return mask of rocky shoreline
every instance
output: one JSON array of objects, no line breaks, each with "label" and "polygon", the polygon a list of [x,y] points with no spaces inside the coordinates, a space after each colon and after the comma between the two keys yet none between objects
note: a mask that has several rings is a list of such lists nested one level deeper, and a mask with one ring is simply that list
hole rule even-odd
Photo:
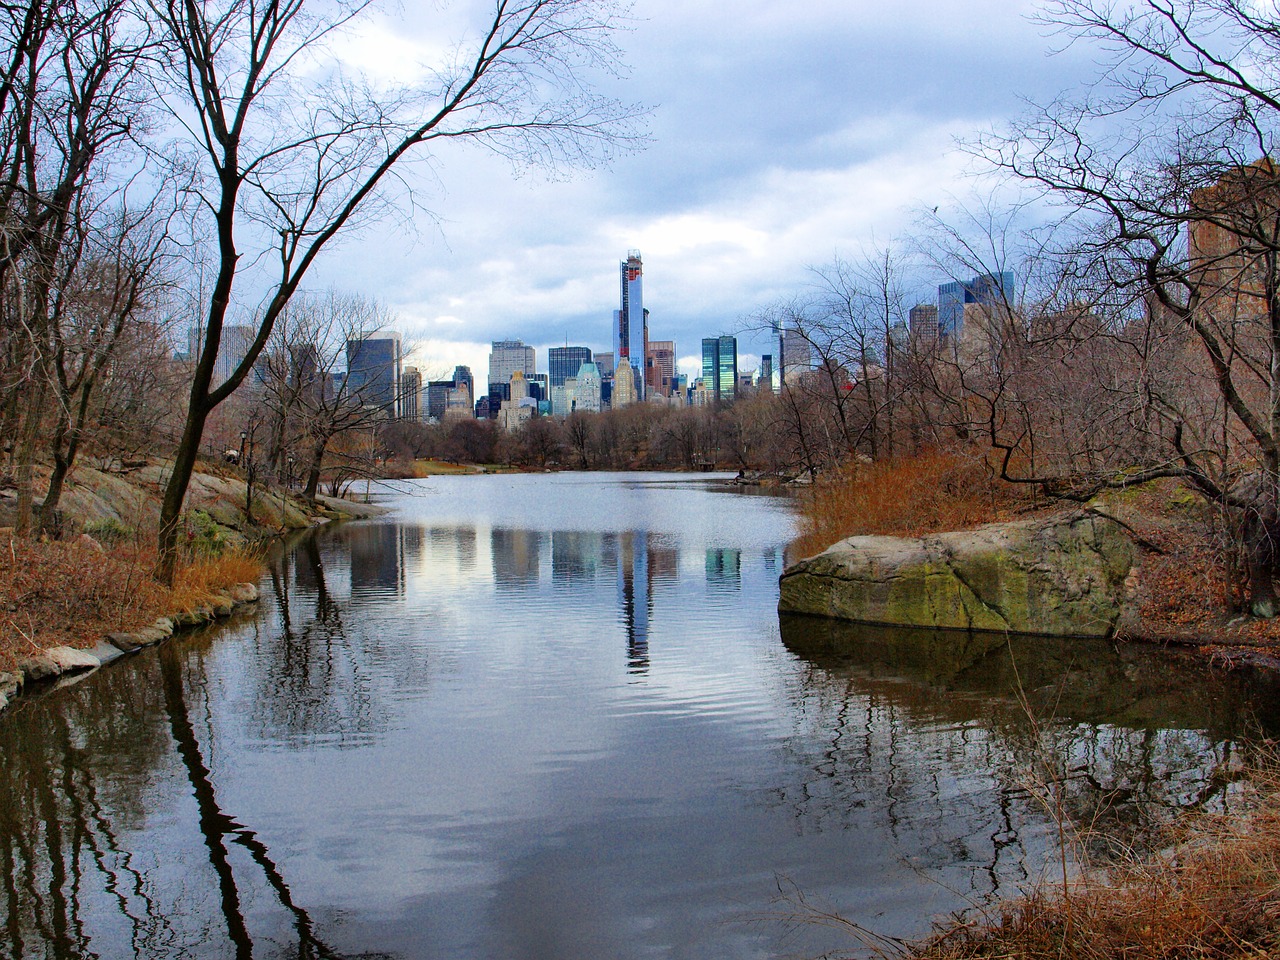
[{"label": "rocky shoreline", "polygon": [[259,601],[258,587],[251,583],[241,583],[214,597],[212,602],[172,617],[161,617],[149,626],[130,632],[113,632],[106,635],[93,647],[85,649],[68,646],[51,647],[22,659],[14,671],[0,672],[0,712],[31,686],[42,687],[73,676],[77,679],[91,671],[147,647],[156,645],[180,633],[232,615],[237,609]]},{"label": "rocky shoreline", "polygon": [[[189,511],[203,517],[205,535],[223,544],[265,543],[280,536],[334,522],[371,517],[387,512],[377,505],[321,495],[312,503],[289,494],[261,491],[251,495],[242,477],[199,471],[194,475],[188,501]],[[258,588],[252,583],[240,583],[227,588],[210,603],[162,618],[131,632],[105,632],[93,646],[51,645],[20,655],[16,664],[0,670],[0,712],[25,690],[72,681],[104,665],[147,646],[157,645],[177,633],[230,616],[236,609],[258,601]],[[97,528],[128,530],[154,525],[158,518],[158,491],[168,465],[158,462],[119,475],[83,465],[78,468],[63,497],[65,517],[74,529],[93,531]],[[0,491],[0,534],[12,520],[12,491]],[[104,548],[91,536],[80,535],[98,553]]]},{"label": "rocky shoreline", "polygon": [[1112,637],[1124,611],[1129,576],[1137,559],[1137,550],[1119,523],[1084,509],[1028,520],[990,524],[975,529],[916,537],[856,536],[842,540],[821,553],[788,566],[780,580],[779,612],[820,615],[849,621],[898,627],[1089,637]]}]

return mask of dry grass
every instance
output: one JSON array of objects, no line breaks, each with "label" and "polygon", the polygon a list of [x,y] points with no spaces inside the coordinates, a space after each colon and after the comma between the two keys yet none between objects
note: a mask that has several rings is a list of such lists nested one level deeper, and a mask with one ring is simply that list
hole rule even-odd
[{"label": "dry grass", "polygon": [[1066,888],[1045,888],[1022,900],[1007,902],[979,923],[954,923],[917,948],[903,954],[913,960],[1051,960],[1137,960],[1232,960],[1280,956],[1280,785],[1271,779],[1252,814],[1243,818],[1203,817],[1170,836],[1171,847],[1161,856],[1092,874]]},{"label": "dry grass", "polygon": [[127,543],[104,550],[84,540],[44,543],[14,538],[0,539],[0,671],[12,668],[18,660],[41,649],[59,645],[91,647],[106,633],[140,628],[165,615],[195,608],[235,583],[257,580],[263,568],[258,553],[233,547],[217,557],[189,558],[181,567],[173,589],[166,588],[151,578],[155,560],[154,550]]},{"label": "dry grass", "polygon": [[801,535],[792,548],[799,557],[814,554],[845,537],[868,534],[915,535],[965,528],[1009,518],[1016,510],[1029,506],[1028,492],[999,480],[982,457],[961,452],[932,452],[910,457],[849,466],[835,474],[825,476],[804,494],[801,509]]},{"label": "dry grass", "polygon": [[448,462],[434,459],[413,461],[410,468],[406,473],[406,477],[423,478],[434,476],[471,474],[477,472],[475,468],[469,465]]}]

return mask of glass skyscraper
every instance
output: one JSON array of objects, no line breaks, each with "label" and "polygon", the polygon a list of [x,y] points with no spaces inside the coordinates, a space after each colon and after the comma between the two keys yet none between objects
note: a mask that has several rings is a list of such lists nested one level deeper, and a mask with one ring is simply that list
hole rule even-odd
[{"label": "glass skyscraper", "polygon": [[387,416],[395,418],[398,414],[402,357],[400,336],[396,331],[365,334],[348,340],[346,344],[347,369],[345,382],[347,394],[364,406],[380,408]]},{"label": "glass skyscraper", "polygon": [[732,336],[721,336],[717,338],[704,338],[702,342],[702,377],[706,388],[716,401],[730,402],[735,398],[738,372],[737,365],[736,338]]},{"label": "glass skyscraper", "polygon": [[548,354],[548,366],[549,384],[551,388],[563,386],[566,380],[575,376],[580,366],[584,363],[589,363],[593,362],[592,352],[590,348],[581,346],[549,347]]},{"label": "glass skyscraper", "polygon": [[630,250],[626,260],[620,263],[620,309],[614,312],[614,348],[615,368],[625,362],[630,364],[635,372],[636,400],[645,400],[645,347],[647,339],[646,322],[642,291],[643,277],[643,266],[639,250]]},{"label": "glass skyscraper", "polygon": [[996,306],[1013,303],[1015,279],[1012,272],[976,276],[967,282],[955,281],[938,286],[938,302],[937,315],[938,335],[943,338],[959,336],[963,328],[965,304],[972,303]]}]

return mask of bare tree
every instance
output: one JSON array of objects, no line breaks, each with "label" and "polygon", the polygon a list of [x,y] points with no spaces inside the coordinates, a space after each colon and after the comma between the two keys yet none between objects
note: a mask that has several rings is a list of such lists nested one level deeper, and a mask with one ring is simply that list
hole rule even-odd
[{"label": "bare tree", "polygon": [[[40,528],[49,532],[60,529],[58,509],[65,479],[96,422],[97,406],[95,392],[128,337],[128,332],[142,325],[153,304],[162,280],[160,269],[169,246],[166,224],[153,207],[136,213],[126,210],[107,210],[110,222],[103,217],[77,218],[62,272],[37,347],[52,378],[53,422],[48,448],[54,465],[40,513]],[[154,335],[157,324],[149,323]]]},{"label": "bare tree", "polygon": [[[183,160],[204,174],[196,212],[215,238],[218,264],[205,320],[205,343],[194,372],[185,425],[161,508],[158,576],[173,579],[179,516],[209,413],[241,384],[266,345],[275,322],[325,247],[378,210],[376,202],[407,182],[396,175],[413,155],[423,156],[448,139],[482,144],[520,163],[556,164],[602,160],[629,137],[633,111],[587,92],[588,71],[612,68],[617,56],[609,38],[617,20],[606,3],[595,0],[495,0],[481,32],[421,87],[377,90],[347,77],[331,56],[322,82],[303,71],[303,61],[322,59],[329,36],[367,9],[363,1],[322,7],[312,0],[225,0],[219,3],[150,0],[150,12],[167,45],[166,71],[157,81],[157,93],[190,134],[190,155]],[[271,262],[255,338],[240,366],[219,386],[212,383],[224,322],[245,271]]]},{"label": "bare tree", "polygon": [[71,282],[82,256],[86,229],[93,229],[91,212],[111,190],[104,187],[112,162],[119,162],[146,107],[140,91],[142,67],[151,41],[125,0],[34,0],[27,4],[0,7],[0,339],[6,366],[0,370],[0,427],[11,440],[18,495],[18,530],[28,532],[33,520],[33,469],[38,441],[47,421],[59,374],[55,370],[63,289]]},{"label": "bare tree", "polygon": [[[1106,60],[1098,85],[1036,111],[1004,133],[984,138],[975,148],[1001,170],[1040,188],[1062,205],[1068,218],[1085,224],[1069,252],[1147,308],[1151,330],[1180,329],[1185,338],[1181,361],[1202,368],[1226,415],[1219,437],[1186,419],[1187,406],[1162,390],[1151,393],[1151,409],[1160,420],[1166,458],[1141,470],[1139,476],[1182,475],[1218,502],[1243,506],[1254,526],[1252,608],[1259,615],[1276,614],[1273,580],[1280,520],[1280,173],[1273,162],[1280,117],[1280,22],[1271,6],[1240,0],[1157,0],[1122,5],[1100,0],[1055,0],[1045,7],[1044,22],[1076,42],[1093,44]],[[1232,490],[1232,480],[1252,470],[1259,482]]]},{"label": "bare tree", "polygon": [[314,501],[329,447],[337,436],[392,422],[399,397],[391,396],[392,410],[386,410],[379,386],[395,382],[394,370],[368,370],[369,376],[358,378],[348,369],[341,375],[348,358],[348,346],[370,333],[392,327],[395,318],[377,301],[360,295],[331,291],[321,294],[301,294],[294,297],[287,311],[279,318],[267,348],[257,364],[262,373],[265,405],[271,413],[269,463],[279,477],[285,476],[289,449],[299,449],[301,474],[305,478],[304,497]]}]

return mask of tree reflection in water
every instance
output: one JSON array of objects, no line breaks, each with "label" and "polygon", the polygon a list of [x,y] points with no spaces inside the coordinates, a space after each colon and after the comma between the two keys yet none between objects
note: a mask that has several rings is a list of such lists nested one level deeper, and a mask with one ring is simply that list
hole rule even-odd
[{"label": "tree reflection in water", "polygon": [[804,772],[795,784],[778,791],[774,801],[788,807],[803,830],[866,829],[866,810],[903,850],[914,851],[912,863],[973,897],[1007,892],[1029,879],[1026,863],[1051,862],[1056,839],[1047,825],[1057,809],[1092,857],[1141,848],[1157,828],[1181,812],[1229,809],[1252,748],[1234,739],[1242,729],[1277,729],[1275,680],[1210,673],[1164,652],[1108,643],[877,628],[806,617],[782,617],[783,644],[806,665],[803,679],[789,688],[795,721],[790,750]]},{"label": "tree reflection in water", "polygon": [[[0,877],[7,956],[89,957],[118,955],[125,943],[137,957],[170,957],[208,953],[224,937],[238,959],[255,955],[255,942],[248,928],[241,890],[269,890],[291,918],[292,943],[282,942],[277,931],[260,946],[301,958],[336,958],[342,955],[318,937],[308,911],[296,902],[283,873],[258,835],[221,809],[189,705],[199,702],[205,679],[201,670],[202,648],[198,641],[187,648],[174,644],[140,660],[133,670],[104,670],[70,690],[22,699],[6,715],[0,813]],[[151,800],[176,778],[186,779],[212,876],[190,864],[165,863],[161,853],[137,854],[131,848],[149,849],[137,841],[152,819],[169,815]],[[111,931],[104,951],[89,931],[103,920],[103,895],[126,930]],[[208,900],[210,882],[216,887],[216,909],[196,906]],[[247,864],[231,856],[231,844],[248,852]]]}]

